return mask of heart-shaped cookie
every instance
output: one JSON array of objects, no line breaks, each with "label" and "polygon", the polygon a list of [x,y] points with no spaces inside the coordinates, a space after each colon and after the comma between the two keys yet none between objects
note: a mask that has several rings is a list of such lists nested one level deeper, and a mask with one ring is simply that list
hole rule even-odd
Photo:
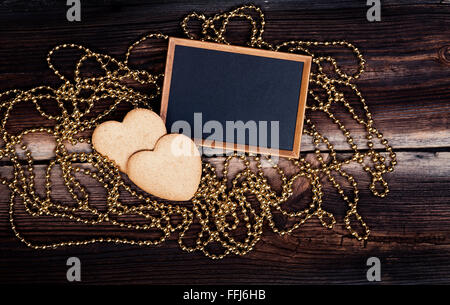
[{"label": "heart-shaped cookie", "polygon": [[152,150],[159,138],[167,133],[165,125],[159,115],[150,110],[142,108],[138,108],[129,112],[125,117],[123,122],[111,121],[107,121],[97,126],[92,135],[92,143],[95,149],[101,154],[114,161],[118,166],[121,171],[126,173],[126,165],[129,158],[133,153],[142,150]]},{"label": "heart-shaped cookie", "polygon": [[191,199],[197,190],[201,178],[202,168],[202,164],[200,154],[194,142],[187,136],[180,134],[167,134],[158,140],[153,151],[141,151],[134,154],[129,158],[127,165],[127,173],[129,178],[139,187],[145,191],[161,198],[176,201],[185,201]]}]

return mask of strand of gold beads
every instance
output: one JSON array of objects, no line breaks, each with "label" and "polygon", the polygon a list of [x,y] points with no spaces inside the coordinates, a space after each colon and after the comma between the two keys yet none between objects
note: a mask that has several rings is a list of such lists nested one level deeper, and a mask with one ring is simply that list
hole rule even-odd
[{"label": "strand of gold beads", "polygon": [[[70,152],[66,144],[91,143],[90,138],[81,135],[91,131],[122,103],[130,103],[134,107],[150,107],[161,96],[159,83],[164,74],[154,75],[144,70],[133,69],[127,64],[134,48],[148,39],[168,39],[166,35],[158,33],[148,35],[132,44],[127,51],[123,62],[110,56],[94,52],[80,45],[66,44],[55,47],[47,57],[48,65],[61,80],[63,85],[55,89],[48,86],[40,86],[26,91],[15,89],[0,93],[1,135],[4,144],[0,149],[0,158],[6,158],[13,166],[13,177],[9,179],[0,177],[0,182],[10,189],[9,219],[13,232],[18,239],[33,249],[52,249],[65,246],[76,246],[97,243],[109,243],[150,246],[162,243],[174,233],[178,231],[178,243],[182,249],[189,252],[200,251],[210,258],[219,259],[229,254],[244,255],[253,249],[262,236],[264,224],[280,235],[290,234],[311,218],[316,216],[324,227],[332,228],[336,222],[333,214],[323,209],[323,189],[321,177],[326,177],[349,207],[343,220],[346,227],[358,240],[366,240],[371,231],[358,213],[359,191],[356,179],[342,168],[347,164],[358,163],[371,177],[370,189],[375,196],[385,197],[389,190],[383,175],[393,170],[397,162],[396,156],[388,142],[374,125],[374,121],[365,100],[354,82],[363,73],[365,62],[359,50],[347,41],[289,41],[274,45],[263,40],[265,21],[263,12],[257,6],[247,5],[209,18],[199,13],[190,13],[180,24],[187,37],[194,39],[187,23],[194,18],[202,22],[201,35],[197,39],[229,44],[226,38],[227,25],[234,18],[246,19],[252,27],[248,46],[276,51],[298,52],[312,56],[316,72],[311,73],[307,110],[322,112],[341,130],[353,152],[350,158],[339,157],[333,144],[319,132],[312,120],[307,116],[304,133],[311,137],[315,148],[315,166],[304,158],[287,160],[297,169],[296,173],[289,177],[278,163],[265,156],[232,154],[226,157],[220,177],[212,164],[204,161],[200,186],[192,201],[192,207],[159,201],[133,189],[126,183],[115,164],[95,151],[86,153]],[[27,212],[34,217],[48,216],[91,225],[106,223],[123,228],[143,231],[156,230],[161,232],[159,238],[138,240],[108,236],[46,244],[31,242],[19,232],[15,218],[15,207],[19,199]],[[45,196],[41,197],[35,192],[35,177],[32,154],[24,143],[24,136],[34,133],[46,133],[55,138],[55,157],[45,169]],[[28,129],[15,135],[5,130],[11,112],[18,103],[31,103],[43,117],[56,123],[52,128],[41,127]],[[340,71],[336,59],[330,56],[316,56],[311,49],[322,46],[350,48],[358,61],[358,70],[352,76]],[[368,148],[363,152],[358,148],[350,132],[331,110],[333,104],[341,104],[356,122],[365,128]],[[307,179],[311,184],[312,196],[310,204],[303,210],[291,212],[282,207],[293,194],[293,183],[301,177]],[[65,49],[75,49],[83,52],[75,67],[74,80],[70,81],[52,63],[53,54]],[[106,211],[100,211],[91,204],[88,190],[74,174],[83,174],[97,181],[106,190]],[[51,171],[59,165],[63,183],[77,206],[70,206],[52,201]],[[103,76],[81,77],[81,69],[88,60],[95,60],[104,72]],[[265,177],[263,162],[268,163],[278,173],[282,190],[277,192]],[[365,116],[358,115],[340,88],[345,88],[358,98]],[[56,100],[60,115],[49,115],[40,105],[47,100]],[[275,212],[295,221],[290,226],[279,228],[273,218]],[[128,205],[121,202],[121,188],[143,204]],[[152,94],[145,94],[128,85],[129,79],[154,90]],[[194,223],[201,225],[193,245],[185,245]],[[245,168],[233,177],[229,177],[230,163],[240,161]],[[106,110],[89,118],[97,104],[105,100],[112,101]],[[120,215],[132,218],[136,215],[145,218],[145,223],[137,224],[131,221],[119,220]],[[353,196],[347,196],[338,179],[343,179],[351,186]],[[384,147],[384,153],[376,152],[373,140],[377,138]],[[323,158],[319,145],[326,145],[330,160]],[[323,66],[326,62],[332,66],[334,75],[325,72]],[[351,226],[355,220],[360,226],[359,231]],[[211,250],[211,245],[219,245],[221,251]],[[243,237],[235,234],[240,229],[244,230]],[[65,105],[68,100],[72,106],[71,112]],[[78,163],[88,164],[90,168],[77,166]],[[19,158],[22,150],[25,160]],[[172,220],[181,220],[175,226]],[[92,92],[86,98],[84,92]]]}]

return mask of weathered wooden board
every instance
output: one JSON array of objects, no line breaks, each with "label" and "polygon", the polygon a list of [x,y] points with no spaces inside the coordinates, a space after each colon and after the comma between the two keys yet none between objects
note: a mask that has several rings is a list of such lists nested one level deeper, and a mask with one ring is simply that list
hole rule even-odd
[{"label": "weathered wooden board", "polygon": [[[0,185],[0,283],[29,282],[57,283],[66,281],[66,258],[77,255],[83,262],[83,283],[163,283],[167,284],[308,283],[366,283],[366,258],[377,255],[382,261],[382,283],[448,283],[450,279],[450,205],[450,135],[449,128],[450,106],[450,44],[448,35],[450,28],[450,5],[444,1],[411,1],[397,0],[382,4],[382,22],[369,23],[366,19],[365,1],[253,1],[265,11],[267,20],[265,40],[277,42],[292,39],[315,40],[349,40],[359,47],[367,61],[366,71],[357,82],[373,113],[376,124],[397,151],[399,164],[394,172],[387,176],[391,191],[386,199],[375,198],[367,189],[368,176],[356,168],[350,169],[358,180],[361,189],[360,212],[371,228],[372,234],[368,243],[361,243],[350,237],[343,225],[342,220],[346,207],[332,187],[326,183],[324,207],[335,214],[338,222],[333,230],[323,229],[317,220],[312,220],[291,236],[279,237],[266,228],[264,236],[253,252],[244,257],[229,257],[219,262],[210,260],[198,253],[188,254],[179,249],[174,236],[161,246],[145,248],[108,245],[100,245],[55,250],[44,252],[28,249],[15,238],[9,228],[8,210],[9,190]],[[158,31],[183,38],[179,23],[186,14],[194,10],[211,14],[227,10],[242,3],[238,1],[199,2],[171,1],[156,4],[137,1],[83,1],[82,22],[67,23],[65,2],[55,1],[28,2],[10,1],[0,4],[0,91],[15,88],[27,89],[40,84],[60,85],[46,65],[45,54],[57,44],[68,42],[80,43],[122,59],[128,44],[146,33]],[[49,242],[66,238],[86,238],[107,233],[137,237],[140,233],[122,231],[110,226],[93,227],[41,218],[33,218],[18,209],[18,227],[29,239]],[[134,65],[162,73],[166,47],[165,41],[139,47],[131,59]],[[54,140],[49,136],[35,134],[25,139],[36,161],[37,184],[42,186],[42,170],[53,156]],[[22,104],[15,109],[7,126],[9,131],[16,132],[34,126],[52,126],[53,122],[44,121],[30,105]],[[345,154],[350,149],[335,126],[320,113],[307,113],[341,153]],[[340,106],[336,106],[337,115],[345,120],[361,149],[365,147],[363,129],[355,125]],[[348,51],[331,51],[346,72],[354,71],[355,62]],[[230,28],[231,41],[236,41],[247,36],[249,25],[236,20]],[[291,204],[306,204],[309,194],[305,184],[298,183]],[[69,53],[58,57],[59,64],[68,74],[75,64]],[[101,206],[102,192],[98,186],[89,184],[93,200]],[[55,198],[64,202],[67,198],[61,182],[56,181]],[[308,137],[303,137],[302,150],[308,159],[313,148]],[[0,163],[0,175],[7,175],[12,166],[5,158]],[[125,106],[112,117],[120,120],[127,110]],[[77,145],[73,150],[88,151],[88,145]],[[55,111],[54,105],[48,105],[49,111]],[[220,158],[208,161],[220,164]],[[124,198],[125,202],[132,203],[133,199]]]},{"label": "weathered wooden board", "polygon": [[[64,259],[74,254],[83,260],[83,281],[94,283],[192,283],[207,284],[211,281],[218,283],[233,283],[238,273],[240,283],[365,283],[365,260],[371,256],[377,256],[383,261],[383,281],[401,283],[421,282],[426,283],[448,283],[450,220],[448,205],[450,198],[450,152],[399,152],[399,167],[389,179],[391,192],[385,200],[374,197],[367,188],[368,179],[362,175],[360,179],[361,196],[360,211],[371,228],[372,235],[368,243],[361,243],[351,237],[343,226],[343,215],[346,209],[335,190],[325,182],[325,197],[324,208],[334,213],[338,222],[333,230],[324,229],[315,218],[290,236],[282,237],[273,233],[266,227],[263,237],[253,252],[244,257],[229,257],[218,263],[205,258],[200,253],[188,254],[180,250],[176,241],[176,234],[168,241],[160,246],[147,248],[107,245],[102,245],[44,251],[33,251],[17,241],[10,230],[7,218],[9,197],[6,187],[2,186],[0,196],[0,241],[2,256],[0,268],[8,271],[8,277],[1,277],[2,281],[35,282],[59,282],[64,275]],[[25,237],[36,242],[52,242],[70,239],[84,239],[106,235],[134,238],[154,237],[156,233],[138,233],[108,225],[90,226],[45,217],[37,219],[26,214],[18,200],[17,205],[17,225]],[[100,187],[91,184],[88,188],[96,205],[101,206],[104,192]],[[309,191],[299,191],[306,186],[300,183],[291,203],[294,207],[297,200],[306,205]],[[53,199],[66,202],[67,195],[61,183],[56,183]],[[36,165],[36,184],[41,190],[44,165]],[[0,174],[5,175],[11,169],[2,166]],[[39,279],[30,275],[35,272],[40,274]],[[358,168],[349,168],[354,173]],[[52,271],[43,271],[44,267]]]}]

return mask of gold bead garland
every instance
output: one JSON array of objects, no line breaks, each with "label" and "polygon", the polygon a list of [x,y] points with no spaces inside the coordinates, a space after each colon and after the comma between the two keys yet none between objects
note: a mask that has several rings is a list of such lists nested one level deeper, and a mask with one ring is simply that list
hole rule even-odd
[{"label": "gold bead garland", "polygon": [[[150,34],[132,44],[128,49],[123,62],[76,44],[59,45],[49,52],[47,60],[49,66],[63,83],[58,89],[42,86],[27,90],[14,89],[0,94],[0,111],[2,117],[0,131],[4,144],[0,149],[0,158],[7,158],[13,165],[13,179],[0,178],[0,182],[10,188],[9,220],[15,236],[32,249],[53,249],[64,246],[76,246],[103,242],[144,246],[160,244],[177,231],[180,248],[188,252],[201,251],[210,258],[219,259],[229,254],[244,255],[253,249],[262,236],[264,224],[280,235],[290,234],[315,215],[324,227],[332,228],[336,222],[333,214],[324,210],[322,206],[323,189],[320,179],[322,175],[328,179],[347,204],[348,210],[344,218],[345,226],[357,240],[367,240],[370,230],[357,211],[359,196],[358,184],[353,176],[344,171],[343,166],[352,163],[359,163],[371,178],[370,189],[375,196],[385,197],[389,190],[383,175],[394,170],[396,156],[388,142],[374,125],[374,121],[364,98],[353,82],[363,73],[365,62],[359,50],[353,44],[343,41],[287,41],[274,46],[262,39],[265,24],[263,12],[257,6],[249,5],[209,18],[195,12],[188,15],[180,24],[187,37],[195,39],[188,27],[189,20],[196,19],[202,22],[200,39],[228,44],[226,37],[227,26],[232,18],[243,18],[251,23],[250,47],[307,54],[312,56],[316,71],[311,73],[310,84],[322,90],[310,88],[307,110],[323,112],[341,130],[353,152],[351,157],[339,161],[333,144],[319,132],[310,118],[306,117],[304,133],[312,137],[315,148],[315,158],[320,166],[314,166],[304,158],[288,160],[298,171],[289,178],[279,165],[266,156],[233,154],[225,158],[221,178],[211,163],[204,162],[200,186],[192,201],[192,209],[182,204],[162,202],[134,190],[124,180],[115,164],[92,149],[89,153],[69,152],[66,144],[91,143],[89,138],[80,135],[92,130],[121,103],[131,103],[133,107],[148,107],[160,96],[159,82],[164,74],[154,75],[144,70],[129,68],[128,61],[133,49],[147,39],[168,39],[164,34]],[[91,225],[106,223],[123,228],[145,231],[156,229],[162,232],[160,238],[140,240],[112,237],[102,237],[45,244],[34,243],[23,237],[17,228],[14,215],[16,198],[22,201],[27,212],[34,217],[50,216]],[[51,160],[45,171],[45,197],[41,198],[35,191],[33,161],[31,153],[23,142],[24,135],[40,132],[53,136],[56,142],[55,159]],[[6,126],[15,105],[23,102],[33,104],[43,118],[56,122],[53,128],[30,128],[15,135],[7,132]],[[339,69],[337,62],[332,56],[315,56],[310,47],[339,46],[351,49],[359,62],[358,72],[349,76]],[[306,209],[295,212],[286,211],[282,206],[293,193],[293,184],[300,176],[310,181],[313,199]],[[368,148],[364,153],[359,150],[350,132],[331,110],[332,104],[342,104],[356,122],[365,128]],[[83,52],[76,65],[73,83],[69,80],[51,63],[55,52],[69,48]],[[101,212],[90,203],[89,192],[74,176],[77,172],[97,180],[106,191],[107,211]],[[74,207],[52,201],[51,170],[60,165],[64,185],[78,206]],[[105,72],[103,76],[81,77],[81,68],[87,60],[95,60]],[[262,165],[263,161],[269,163],[278,174],[281,182],[281,192],[275,191],[267,179]],[[348,88],[360,101],[365,117],[358,116],[339,87]],[[56,100],[61,115],[50,115],[43,110],[40,103],[46,100]],[[194,245],[185,245],[186,234],[195,221],[201,226]],[[121,203],[119,188],[126,190],[130,195],[144,203],[132,206]],[[273,219],[274,212],[295,220],[294,224],[280,229]],[[98,103],[105,100],[113,100],[109,108],[92,118],[86,118]],[[232,160],[239,160],[245,168],[233,177],[229,177],[228,169]],[[126,84],[127,79],[152,88],[153,94],[144,94]],[[142,225],[116,219],[115,216],[128,216],[140,215],[147,221]],[[353,191],[353,199],[346,195],[335,176],[340,176],[348,182]],[[373,140],[377,138],[384,147],[387,158],[375,150]],[[330,160],[325,162],[319,147],[323,143],[329,152]],[[239,240],[233,234],[241,225],[245,230],[244,237]],[[323,63],[330,63],[335,75],[324,72]],[[25,163],[19,160],[17,146],[25,152]],[[360,224],[362,232],[352,228],[352,217]],[[211,244],[220,245],[220,252],[209,250]],[[73,163],[88,163],[92,168],[78,167]],[[63,101],[71,101],[73,108],[70,112]],[[173,218],[182,219],[176,226],[172,224]],[[79,216],[80,212],[88,213],[91,217]],[[375,184],[380,184],[383,190],[378,191]],[[92,92],[85,98],[84,92]]]}]

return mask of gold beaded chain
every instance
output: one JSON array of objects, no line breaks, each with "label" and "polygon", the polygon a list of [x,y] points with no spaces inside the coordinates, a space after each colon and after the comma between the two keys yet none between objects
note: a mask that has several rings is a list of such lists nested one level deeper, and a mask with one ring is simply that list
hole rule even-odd
[{"label": "gold beaded chain", "polygon": [[[90,137],[81,135],[90,132],[122,103],[130,103],[134,107],[151,107],[151,103],[156,103],[161,91],[158,84],[164,75],[130,68],[128,61],[134,48],[147,39],[168,39],[164,34],[150,34],[132,44],[126,53],[124,62],[110,56],[94,52],[80,45],[66,44],[58,46],[49,52],[47,59],[49,67],[64,83],[58,88],[40,86],[27,91],[15,89],[0,93],[0,109],[2,117],[0,131],[4,144],[0,151],[0,158],[6,158],[13,164],[13,179],[0,178],[0,182],[10,189],[9,219],[12,230],[18,239],[33,249],[53,249],[64,246],[75,246],[96,243],[111,243],[147,246],[160,244],[177,231],[180,248],[188,252],[201,251],[210,258],[219,259],[229,254],[243,255],[252,250],[262,236],[264,224],[280,235],[290,234],[315,215],[324,227],[332,228],[336,222],[334,215],[322,209],[323,194],[321,177],[326,177],[349,207],[343,220],[350,233],[359,240],[367,240],[370,230],[358,212],[359,190],[355,178],[343,169],[344,164],[357,163],[371,176],[370,189],[375,196],[385,197],[389,190],[383,174],[393,171],[397,158],[388,142],[374,125],[374,121],[364,98],[353,82],[363,73],[365,62],[359,50],[353,44],[343,41],[289,41],[274,45],[263,40],[265,22],[263,12],[257,6],[250,5],[208,18],[204,14],[191,13],[180,23],[187,37],[195,39],[188,27],[189,20],[196,19],[202,22],[200,39],[228,44],[225,32],[231,19],[242,18],[251,23],[250,47],[309,54],[316,69],[311,75],[307,108],[309,112],[322,111],[343,133],[353,152],[350,158],[339,157],[332,143],[318,131],[312,120],[307,115],[304,133],[312,137],[317,166],[303,158],[287,160],[297,171],[290,178],[281,167],[268,156],[231,154],[225,158],[220,178],[214,166],[205,159],[201,181],[197,192],[192,200],[192,205],[163,202],[136,191],[126,183],[114,162],[99,154],[93,147],[91,152],[70,152],[65,144],[91,143]],[[145,231],[157,230],[161,232],[160,238],[143,240],[112,237],[97,237],[85,240],[75,240],[44,244],[31,242],[18,231],[15,219],[15,203],[18,199],[22,201],[27,212],[34,217],[49,216],[92,225],[106,223],[123,228]],[[56,140],[55,156],[45,170],[45,197],[36,194],[32,154],[23,141],[24,136],[33,133],[47,133]],[[56,123],[52,128],[42,127],[28,129],[17,134],[11,134],[5,129],[12,110],[18,103],[32,103],[41,116]],[[337,46],[349,48],[359,61],[358,71],[350,76],[340,70],[336,60],[330,56],[316,56],[310,48],[323,46]],[[305,210],[290,212],[283,206],[293,193],[293,184],[300,176],[310,181],[313,198]],[[367,149],[364,153],[358,149],[350,132],[330,109],[337,104],[342,104],[354,120],[366,129]],[[70,48],[84,52],[76,64],[73,82],[69,80],[53,65],[52,58],[57,51]],[[99,182],[106,192],[107,211],[99,211],[90,202],[88,189],[76,178],[75,173],[84,174]],[[63,183],[77,205],[73,206],[54,202],[51,197],[52,192],[51,171],[56,166],[61,167]],[[87,60],[95,60],[104,72],[104,76],[82,77],[80,69]],[[268,181],[262,165],[263,160],[275,169],[281,182],[281,191],[276,191]],[[361,104],[365,117],[359,116],[347,100],[342,87],[353,92]],[[60,110],[60,115],[47,114],[40,105],[47,100],[55,100]],[[230,179],[228,171],[231,161],[240,161],[245,168]],[[143,203],[139,204],[126,204],[120,201],[121,189]],[[193,245],[186,245],[185,241],[195,222],[200,228]],[[145,94],[130,86],[130,80],[154,89],[152,94]],[[109,108],[91,118],[95,105],[105,101],[110,102]],[[274,219],[275,212],[294,223],[280,228]],[[338,180],[338,175],[352,187],[352,199],[347,195]],[[145,218],[143,225],[121,219],[126,215],[130,221],[135,215]],[[331,160],[324,160],[319,145],[326,145]],[[375,150],[373,141],[376,137],[385,148],[382,153]],[[323,63],[331,64],[333,75],[324,71]],[[358,231],[351,226],[354,220],[361,226]],[[64,102],[70,102],[73,108],[69,111]],[[19,150],[24,152],[25,160],[19,158]],[[383,191],[376,190],[377,182]],[[91,167],[78,166],[77,162]]]}]

